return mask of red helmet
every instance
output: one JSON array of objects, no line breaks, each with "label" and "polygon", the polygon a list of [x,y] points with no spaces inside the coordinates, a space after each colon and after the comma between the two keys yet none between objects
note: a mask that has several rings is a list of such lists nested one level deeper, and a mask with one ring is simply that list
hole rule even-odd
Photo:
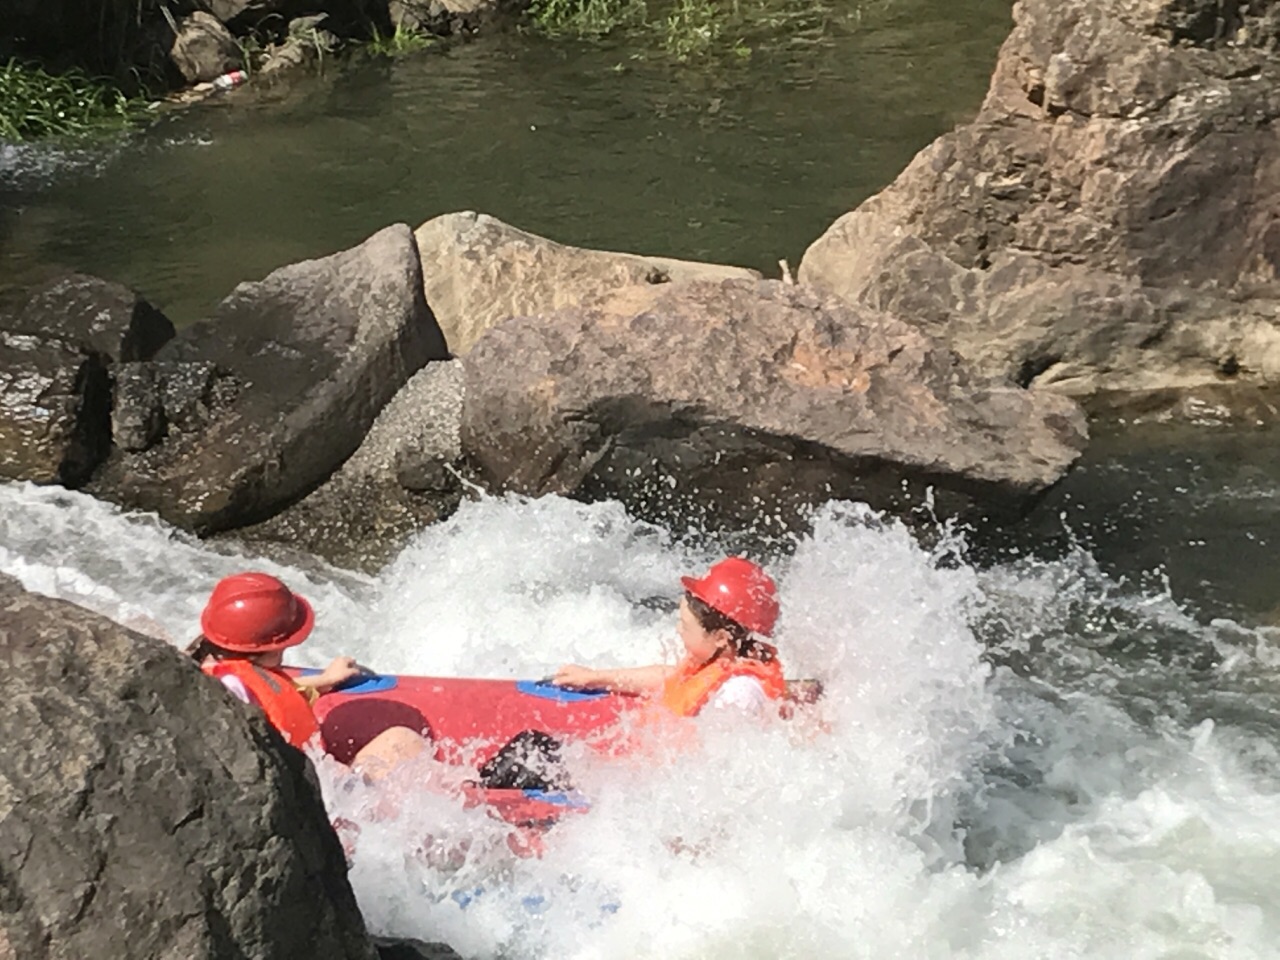
[{"label": "red helmet", "polygon": [[280,650],[301,643],[310,633],[314,624],[314,613],[309,603],[301,596],[293,592],[279,579],[264,573],[248,572],[226,577],[217,583],[201,615],[201,626],[204,637],[219,647],[236,652],[262,653]]},{"label": "red helmet", "polygon": [[730,557],[713,565],[703,578],[682,577],[681,582],[687,591],[719,612],[757,634],[771,636],[779,614],[776,586],[772,578],[757,564],[740,557]]}]

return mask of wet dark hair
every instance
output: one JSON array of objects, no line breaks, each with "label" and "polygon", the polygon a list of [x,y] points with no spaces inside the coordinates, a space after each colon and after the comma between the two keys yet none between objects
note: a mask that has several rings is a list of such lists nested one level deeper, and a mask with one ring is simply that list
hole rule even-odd
[{"label": "wet dark hair", "polygon": [[722,629],[729,633],[736,656],[768,663],[776,658],[776,650],[770,645],[755,638],[749,629],[711,606],[704,601],[690,593],[686,592],[685,599],[696,620],[703,629],[710,632]]}]

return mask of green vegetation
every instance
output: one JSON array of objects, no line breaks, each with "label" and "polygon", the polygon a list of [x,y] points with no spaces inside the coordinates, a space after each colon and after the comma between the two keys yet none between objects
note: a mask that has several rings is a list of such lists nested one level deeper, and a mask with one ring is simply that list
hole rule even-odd
[{"label": "green vegetation", "polygon": [[594,39],[622,30],[647,35],[663,53],[681,62],[713,56],[748,58],[757,47],[794,42],[817,42],[837,28],[857,25],[868,7],[886,5],[893,0],[650,0],[651,6],[643,0],[534,0],[529,10],[534,27],[547,35]]},{"label": "green vegetation", "polygon": [[53,75],[38,67],[24,64],[12,59],[0,69],[0,139],[16,142],[47,138],[80,138],[118,133],[140,118],[145,108],[145,101],[129,99],[110,82],[94,79],[79,71]]},{"label": "green vegetation", "polygon": [[374,28],[371,40],[366,44],[366,49],[376,56],[392,58],[403,56],[434,46],[437,42],[435,38],[398,23],[393,33],[385,38]]},{"label": "green vegetation", "polygon": [[644,0],[533,0],[529,8],[530,17],[537,28],[548,35],[558,37],[599,38],[622,28],[642,26],[646,21],[647,9]]}]

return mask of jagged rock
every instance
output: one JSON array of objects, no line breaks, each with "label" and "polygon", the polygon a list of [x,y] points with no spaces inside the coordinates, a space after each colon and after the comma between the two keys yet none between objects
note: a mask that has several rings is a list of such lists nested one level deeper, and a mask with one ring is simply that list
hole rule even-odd
[{"label": "jagged rock", "polygon": [[376,937],[374,941],[380,960],[460,960],[460,955],[446,944],[430,943],[415,939],[389,938]]},{"label": "jagged rock", "polygon": [[164,384],[163,403],[169,436],[149,451],[115,456],[91,486],[94,493],[133,507],[155,511],[177,525],[205,533],[261,521],[317,487],[357,448],[382,407],[423,364],[446,355],[443,339],[423,296],[421,268],[410,229],[402,225],[385,229],[352,250],[276,270],[262,282],[242,284],[217,309],[213,317],[184,329],[155,359]]},{"label": "jagged rock", "polygon": [[392,24],[403,29],[446,36],[473,30],[497,15],[504,5],[503,0],[390,0],[388,11]]},{"label": "jagged rock", "polygon": [[286,745],[262,717],[201,675],[191,661],[165,642],[149,639],[64,602],[28,594],[9,578],[0,578],[0,731],[7,746],[0,757],[0,955],[31,960],[77,957],[147,960],[163,957],[291,959],[301,957],[374,960],[375,952],[347,881],[342,849],[327,820],[314,774],[304,755]]},{"label": "jagged rock", "polygon": [[114,444],[125,451],[140,451],[148,448],[161,437],[165,427],[162,400],[153,365],[145,363],[119,364],[115,371],[111,431]]},{"label": "jagged rock", "polygon": [[203,11],[195,11],[180,21],[170,49],[170,59],[188,83],[208,82],[229,71],[244,67],[241,48],[230,32],[216,16]]},{"label": "jagged rock", "polygon": [[466,212],[443,215],[421,225],[415,234],[423,262],[427,297],[453,354],[464,355],[490,326],[511,316],[540,316],[556,309],[575,306],[624,287],[700,279],[759,278],[759,273],[743,268],[591,250],[562,245],[518,229],[485,214]]},{"label": "jagged rock", "polygon": [[13,305],[0,322],[0,328],[43,337],[54,337],[82,347],[86,352],[99,354],[107,363],[147,360],[174,336],[174,327],[166,316],[134,291],[118,283],[83,274],[69,273],[54,278],[26,295],[23,301]]},{"label": "jagged rock", "polygon": [[104,460],[110,445],[110,389],[107,368],[100,356],[61,339],[0,331],[0,477],[76,487]]},{"label": "jagged rock", "polygon": [[385,564],[414,532],[453,513],[464,494],[459,474],[463,373],[460,361],[431,363],[415,374],[384,408],[355,454],[321,487],[267,522],[235,532],[237,537],[259,544],[280,544],[314,553],[333,563],[373,571]]},{"label": "jagged rock", "polygon": [[1222,4],[1212,0],[1022,0],[1015,7],[1015,28],[1002,49],[988,95],[977,118],[924,149],[891,186],[836,222],[805,254],[799,279],[842,298],[901,314],[950,344],[979,370],[1074,394],[1195,387],[1227,382],[1261,385],[1280,383],[1280,223],[1272,200],[1280,189],[1280,58],[1277,54],[1278,8],[1265,4]]},{"label": "jagged rock", "polygon": [[[1078,456],[1085,442],[1084,416],[1071,400],[970,378],[948,352],[903,320],[775,282],[730,280],[628,288],[595,304],[502,323],[489,331],[463,360],[466,372],[462,438],[464,454],[491,488],[529,493],[563,492],[636,499],[638,489],[676,505],[680,497],[710,505],[728,519],[760,516],[768,504],[852,497],[892,510],[902,506],[904,479],[934,485],[956,511],[1000,500],[1016,505],[1055,482]],[[656,500],[639,508],[661,514],[664,504]]]}]

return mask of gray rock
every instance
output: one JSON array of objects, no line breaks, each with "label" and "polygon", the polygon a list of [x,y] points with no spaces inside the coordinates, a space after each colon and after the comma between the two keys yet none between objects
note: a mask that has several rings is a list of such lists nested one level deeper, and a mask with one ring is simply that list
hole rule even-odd
[{"label": "gray rock", "polygon": [[430,943],[415,939],[393,938],[378,938],[373,939],[378,952],[379,960],[460,960],[460,955],[446,944]]},{"label": "gray rock", "polygon": [[1231,382],[1264,386],[1280,383],[1280,227],[1268,211],[1279,188],[1280,57],[1276,52],[1277,9],[1264,4],[1224,5],[1212,0],[1022,0],[1015,7],[1015,27],[1002,51],[979,117],[924,149],[891,186],[839,220],[805,253],[799,280],[849,301],[899,312],[951,345],[980,371],[1083,396],[1100,392],[1187,389]]},{"label": "gray rock", "polygon": [[93,484],[94,493],[130,506],[155,511],[175,524],[204,533],[259,522],[317,487],[357,448],[383,406],[423,364],[446,355],[442,336],[423,297],[421,269],[410,229],[404,225],[387,228],[353,250],[279,269],[261,282],[243,284],[219,306],[213,318],[188,327],[157,355],[157,363],[176,364],[191,381],[179,391],[180,377],[167,380],[163,399],[170,435],[151,450],[115,457]]},{"label": "gray rock", "polygon": [[460,476],[463,370],[460,361],[430,363],[411,378],[381,412],[360,447],[327,482],[299,502],[264,523],[236,532],[237,539],[252,541],[259,548],[271,543],[308,551],[333,563],[373,571],[385,564],[416,531],[453,513],[464,493]]},{"label": "gray rock", "polygon": [[70,273],[56,277],[24,295],[24,299],[11,307],[0,321],[0,327],[15,332],[62,339],[99,355],[108,363],[148,360],[174,336],[174,327],[167,317],[138,294],[121,284],[86,275]]},{"label": "gray rock", "polygon": [[232,34],[217,17],[204,11],[197,10],[178,22],[170,51],[170,59],[188,83],[208,82],[229,71],[244,67],[242,51]]},{"label": "gray rock", "polygon": [[124,451],[140,451],[150,448],[164,433],[165,423],[160,386],[156,383],[155,366],[145,363],[117,364],[114,373],[114,384],[111,431],[114,444]]},{"label": "gray rock", "polygon": [[5,894],[0,904],[0,955],[36,960],[79,957],[152,960],[158,957],[371,960],[376,956],[351,891],[339,842],[329,825],[309,761],[282,741],[260,714],[237,702],[167,643],[148,639],[64,602],[27,594],[8,578],[0,578],[0,733],[0,868]]},{"label": "gray rock", "polygon": [[390,0],[387,8],[392,25],[405,29],[447,36],[474,30],[498,15],[504,5],[512,6],[502,0]]},{"label": "gray rock", "polygon": [[467,356],[462,438],[464,454],[491,488],[535,494],[552,492],[637,499],[636,489],[649,489],[645,512],[663,513],[682,498],[706,504],[733,520],[763,514],[772,503],[810,503],[850,496],[890,509],[901,507],[903,480],[934,485],[960,512],[1000,500],[1016,505],[1055,482],[1079,455],[1087,436],[1082,412],[1066,398],[1035,394],[999,383],[970,380],[948,351],[902,320],[775,282],[730,280],[629,288],[597,303],[532,319],[512,319],[492,329]]},{"label": "gray rock", "polygon": [[102,461],[109,451],[111,426],[110,387],[107,368],[100,356],[61,339],[0,331],[0,477],[73,487],[82,483]]},{"label": "gray rock", "polygon": [[759,278],[759,273],[742,268],[591,250],[563,245],[517,229],[483,213],[466,212],[443,215],[421,225],[414,234],[422,257],[427,297],[453,354],[464,355],[489,326],[513,316],[534,316],[583,303],[625,287],[698,279]]}]

